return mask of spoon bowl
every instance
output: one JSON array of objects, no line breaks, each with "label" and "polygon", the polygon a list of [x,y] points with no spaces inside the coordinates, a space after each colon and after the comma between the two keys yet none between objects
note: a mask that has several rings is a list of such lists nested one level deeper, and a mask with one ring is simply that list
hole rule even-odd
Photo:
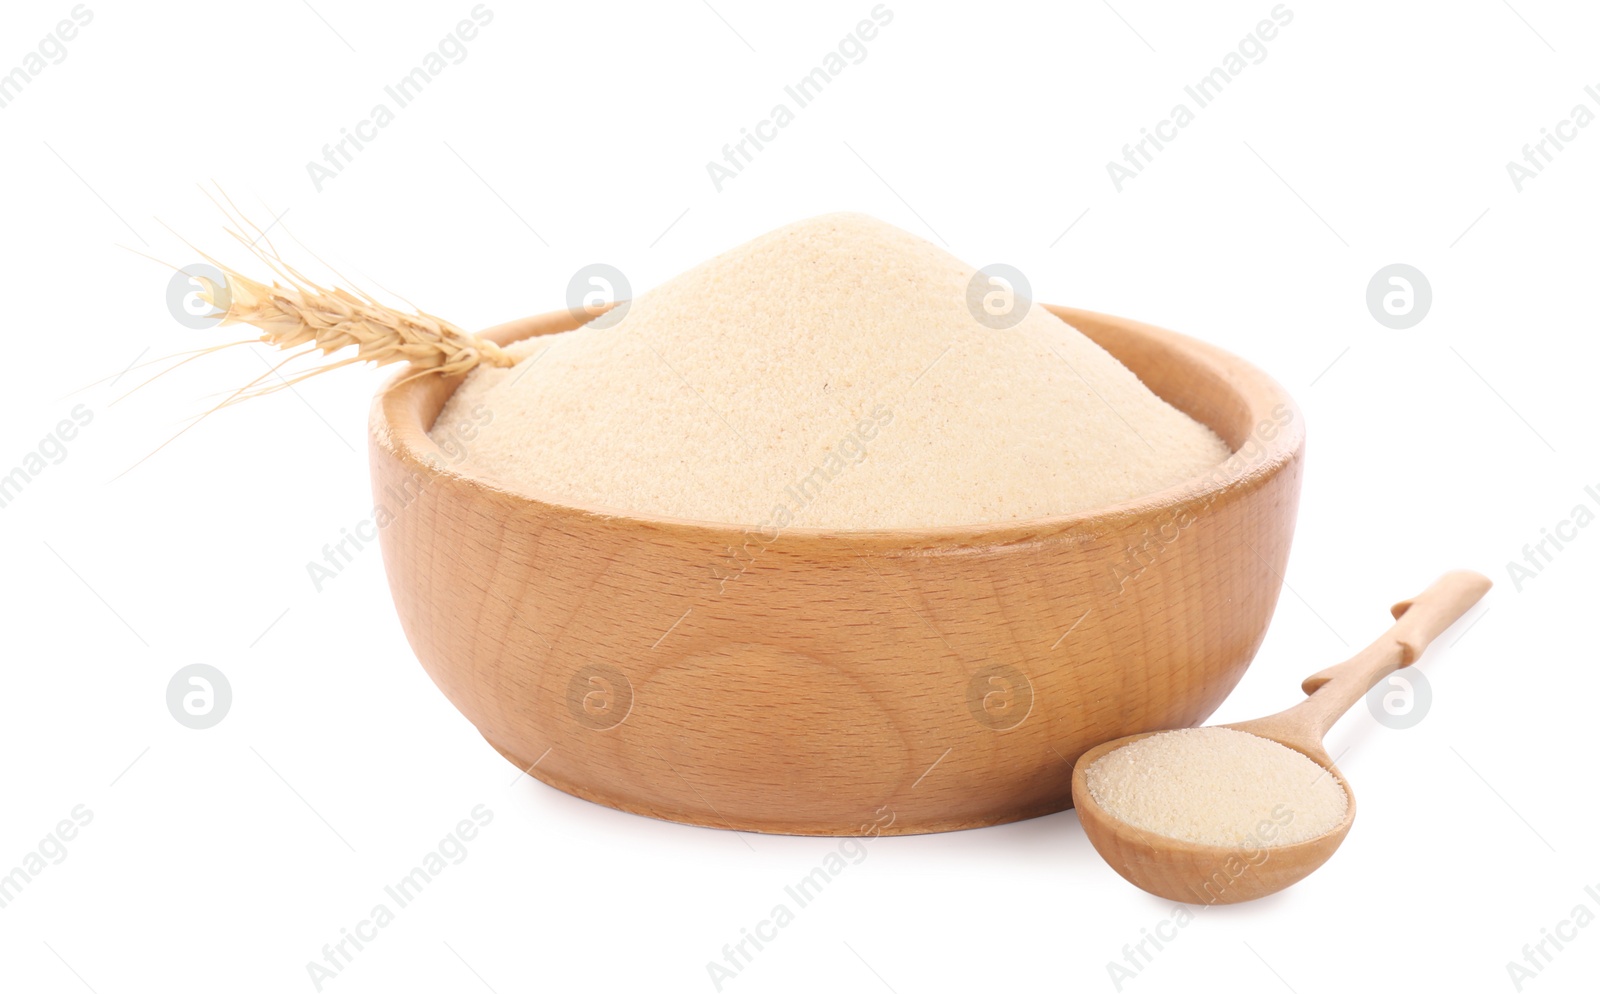
[{"label": "spoon bowl", "polygon": [[1110,741],[1088,750],[1074,766],[1071,789],[1081,824],[1094,847],[1119,875],[1147,892],[1170,900],[1194,904],[1231,904],[1263,897],[1295,884],[1325,863],[1343,842],[1355,820],[1355,797],[1321,742],[1330,726],[1378,681],[1416,660],[1429,643],[1480,599],[1492,584],[1486,577],[1466,570],[1447,573],[1424,593],[1391,608],[1397,623],[1373,644],[1346,661],[1306,678],[1301,687],[1309,698],[1279,714],[1220,727],[1259,736],[1297,751],[1325,770],[1344,791],[1347,803],[1343,818],[1332,829],[1307,840],[1276,846],[1269,844],[1277,826],[1264,815],[1260,828],[1263,844],[1213,845],[1165,836],[1122,820],[1103,806],[1088,787],[1088,771],[1103,757],[1122,747],[1165,731],[1144,732]]},{"label": "spoon bowl", "polygon": [[[1279,742],[1305,754],[1334,777],[1346,794],[1347,807],[1339,824],[1321,835],[1292,844],[1220,846],[1163,836],[1123,821],[1105,809],[1087,787],[1087,770],[1102,757],[1119,748],[1163,732],[1149,732],[1122,738],[1090,749],[1076,764],[1072,780],[1072,791],[1080,822],[1095,848],[1113,869],[1135,886],[1166,899],[1193,904],[1228,904],[1257,899],[1288,887],[1312,873],[1331,857],[1349,832],[1355,816],[1355,799],[1346,780],[1319,746],[1314,754],[1289,742]],[[1248,722],[1220,727],[1259,734]]]}]

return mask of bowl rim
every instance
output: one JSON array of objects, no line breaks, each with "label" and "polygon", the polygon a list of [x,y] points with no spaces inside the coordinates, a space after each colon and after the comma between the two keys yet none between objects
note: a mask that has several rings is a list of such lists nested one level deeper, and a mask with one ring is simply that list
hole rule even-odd
[{"label": "bowl rim", "polygon": [[[1034,543],[1074,532],[1111,529],[1162,511],[1180,512],[1208,506],[1226,493],[1258,489],[1301,455],[1305,439],[1303,414],[1288,393],[1272,378],[1246,361],[1214,345],[1169,330],[1122,317],[1051,304],[1038,304],[1122,359],[1097,336],[1109,333],[1133,337],[1206,369],[1231,389],[1249,416],[1252,440],[1268,413],[1286,407],[1289,417],[1270,437],[1260,438],[1257,454],[1240,460],[1242,446],[1229,445],[1230,455],[1211,469],[1153,492],[1099,507],[1056,515],[973,524],[860,529],[808,526],[783,527],[769,540],[764,526],[639,513],[599,504],[531,495],[467,473],[445,462],[418,414],[422,391],[438,388],[440,373],[402,369],[381,386],[370,404],[369,435],[374,454],[381,449],[399,461],[410,474],[449,484],[488,499],[520,504],[547,514],[627,523],[632,526],[725,542],[729,537],[760,535],[767,545],[784,540],[843,540],[874,548],[903,548],[909,546],[991,546]],[[599,314],[560,309],[491,326],[479,335],[503,346],[525,339],[572,330]],[[447,400],[467,374],[454,375],[443,396]]]}]

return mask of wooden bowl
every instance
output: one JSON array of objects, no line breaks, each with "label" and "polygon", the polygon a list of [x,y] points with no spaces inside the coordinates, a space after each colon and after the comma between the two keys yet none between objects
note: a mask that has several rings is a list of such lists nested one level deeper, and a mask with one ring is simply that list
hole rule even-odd
[{"label": "wooden bowl", "polygon": [[[1039,816],[1071,806],[1071,766],[1087,749],[1123,735],[1199,724],[1238,682],[1264,636],[1280,590],[1298,503],[1304,444],[1302,416],[1288,395],[1261,371],[1208,344],[1123,318],[1049,307],[1132,369],[1156,394],[1218,432],[1235,454],[1212,472],[1165,490],[1092,512],[993,525],[862,531],[790,528],[771,541],[737,527],[531,499],[460,474],[458,448],[442,448],[426,434],[461,377],[396,377],[374,398],[370,453],[383,554],[400,620],[416,655],[439,688],[505,758],[557,789],[626,811],[703,826],[803,835],[907,834],[962,829]],[[487,333],[499,343],[572,329],[582,318],[563,311],[512,322]],[[730,553],[754,541],[742,575],[727,581]]]}]

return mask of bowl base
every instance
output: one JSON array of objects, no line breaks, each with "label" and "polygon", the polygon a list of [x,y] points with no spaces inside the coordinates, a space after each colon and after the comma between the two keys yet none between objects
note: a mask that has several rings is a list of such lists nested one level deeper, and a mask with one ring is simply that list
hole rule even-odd
[{"label": "bowl base", "polygon": [[[485,741],[509,762],[530,777],[574,797],[627,813],[659,820],[700,827],[751,833],[810,837],[864,837],[858,827],[843,827],[827,824],[788,823],[780,825],[704,816],[697,812],[670,809],[641,802],[635,799],[599,793],[574,783],[539,767],[538,760],[525,760],[484,737]],[[897,819],[873,834],[889,836],[931,834],[979,828],[1016,822],[1055,813],[1072,807],[1070,795],[1064,803],[1054,802],[989,818],[922,821]]]}]

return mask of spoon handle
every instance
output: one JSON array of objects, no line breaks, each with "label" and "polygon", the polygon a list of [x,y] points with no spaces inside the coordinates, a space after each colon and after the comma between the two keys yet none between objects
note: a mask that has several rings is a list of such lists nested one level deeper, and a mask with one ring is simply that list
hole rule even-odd
[{"label": "spoon handle", "polygon": [[1303,681],[1302,690],[1312,697],[1294,709],[1314,729],[1318,739],[1358,700],[1380,680],[1399,669],[1416,662],[1431,641],[1467,612],[1493,584],[1488,578],[1476,572],[1461,570],[1446,573],[1419,595],[1396,604],[1390,609],[1397,622],[1371,645],[1345,661],[1315,673]]}]

